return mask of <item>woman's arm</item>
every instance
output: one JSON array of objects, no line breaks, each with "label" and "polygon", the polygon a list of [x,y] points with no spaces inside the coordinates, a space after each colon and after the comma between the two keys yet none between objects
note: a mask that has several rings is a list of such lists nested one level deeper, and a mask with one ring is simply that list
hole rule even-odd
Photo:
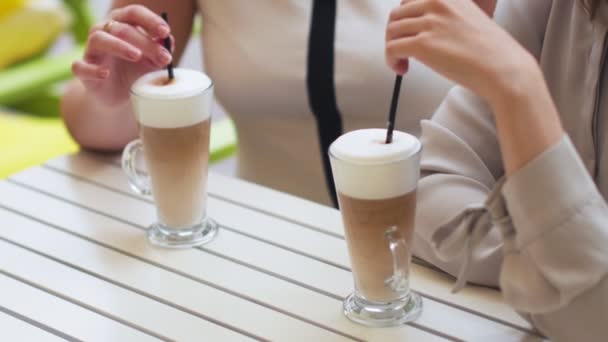
[{"label": "woman's arm", "polygon": [[[447,236],[465,236],[471,227],[466,222],[481,223],[485,200],[504,173],[492,108],[487,101],[464,87],[457,87],[452,90],[431,121],[422,122],[422,138],[425,148],[422,163],[422,178],[419,188],[415,250],[416,254],[456,276],[467,257],[464,239],[448,239]],[[387,60],[398,72],[403,58],[413,56],[452,79],[476,91],[486,92],[492,78],[479,74],[485,70],[492,70],[504,57],[508,57],[502,69],[513,68],[520,59],[532,60],[540,55],[545,28],[551,4],[549,0],[531,2],[523,0],[505,1],[495,14],[496,20],[516,38],[517,42],[495,24],[468,0],[451,1],[460,11],[443,17],[434,14],[433,10],[442,10],[443,0],[418,0],[409,2],[392,13],[387,32]],[[497,286],[502,256],[502,238],[499,230],[492,228],[479,244],[476,254],[478,261],[470,265],[467,276],[468,280],[480,284]],[[433,247],[433,236],[448,223],[452,223],[450,234],[444,234],[455,252],[449,259],[442,258]],[[465,21],[465,27],[458,30],[445,26],[454,20]],[[447,31],[459,36],[453,40],[442,36]],[[492,48],[485,47],[494,44],[500,46],[500,51],[484,51]],[[436,32],[415,32],[416,29],[435,28]],[[413,20],[402,20],[407,13],[414,13]],[[476,76],[463,82],[463,77]],[[529,52],[523,51],[519,44],[523,45]],[[401,47],[406,49],[407,54],[402,54]],[[472,32],[474,39],[467,39]],[[525,15],[535,19],[530,20]]]},{"label": "woman's arm", "polygon": [[[486,280],[483,275],[500,273],[500,286],[508,303],[528,316],[539,330],[556,341],[595,341],[608,335],[605,319],[608,313],[608,207],[569,140],[563,133],[556,110],[535,59],[495,27],[470,19],[475,9],[463,1],[415,0],[411,4],[428,5],[397,25],[406,31],[400,31],[394,26],[387,34],[388,62],[399,71],[402,58],[413,56],[476,93],[457,87],[450,95],[432,121],[423,122],[423,141],[426,149],[423,158],[423,177],[419,189],[420,198],[416,234],[427,248],[418,252],[431,254],[443,268],[454,274],[458,273],[457,266],[474,247],[477,259],[461,277]],[[541,48],[544,29],[530,29],[535,25],[543,26],[543,15],[535,16],[535,8],[548,15],[552,1],[511,0],[499,2],[496,19],[536,57]],[[431,13],[430,23],[419,19]],[[505,256],[501,261],[498,256],[499,248]],[[507,178],[496,182],[505,173]]]},{"label": "woman's arm", "polygon": [[488,200],[488,207],[493,217],[493,222],[502,229],[505,245],[500,284],[505,300],[517,310],[526,313],[537,328],[554,341],[601,341],[608,335],[606,320],[608,311],[608,208],[568,137],[564,137],[511,175],[497,192],[497,196]]},{"label": "woman's arm", "polygon": [[[136,78],[149,71],[161,68],[169,62],[164,58],[164,50],[158,41],[170,32],[159,29],[163,22],[159,15],[163,11],[168,13],[171,24],[171,33],[174,38],[175,46],[173,56],[176,64],[181,56],[189,39],[197,3],[192,0],[169,1],[157,0],[115,0],[108,18],[92,29],[83,60],[74,63],[73,70],[77,78],[70,83],[62,101],[62,115],[68,129],[77,142],[85,148],[101,150],[118,150],[137,135],[137,126],[129,101],[129,88]],[[110,19],[116,22],[110,26],[110,32],[105,32],[102,27]]]}]

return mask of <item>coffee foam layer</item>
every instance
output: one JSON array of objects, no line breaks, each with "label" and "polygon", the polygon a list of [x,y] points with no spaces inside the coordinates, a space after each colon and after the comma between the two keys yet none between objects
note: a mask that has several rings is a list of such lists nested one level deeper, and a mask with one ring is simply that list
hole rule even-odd
[{"label": "coffee foam layer", "polygon": [[418,183],[421,142],[415,137],[406,133],[394,131],[393,140],[390,144],[385,144],[386,130],[382,129],[365,129],[350,132],[338,138],[330,147],[330,153],[332,157],[332,169],[337,190],[343,194],[352,197],[362,199],[383,199],[396,197],[413,191]]},{"label": "coffee foam layer", "polygon": [[175,68],[174,72],[175,78],[169,81],[166,70],[161,70],[149,73],[139,78],[131,87],[133,107],[138,121],[145,126],[159,128],[176,128],[190,126],[208,119],[211,115],[211,106],[213,98],[212,82],[204,73],[194,70]]}]

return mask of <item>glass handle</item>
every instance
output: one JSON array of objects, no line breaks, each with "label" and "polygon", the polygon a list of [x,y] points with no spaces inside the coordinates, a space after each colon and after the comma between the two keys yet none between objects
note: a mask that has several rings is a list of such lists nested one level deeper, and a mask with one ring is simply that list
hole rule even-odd
[{"label": "glass handle", "polygon": [[385,231],[385,237],[388,241],[392,257],[393,270],[393,274],[385,280],[385,285],[389,287],[396,292],[400,292],[407,291],[409,287],[408,274],[409,263],[407,245],[404,239],[399,237],[396,226],[392,226]]},{"label": "glass handle", "polygon": [[137,139],[128,144],[125,148],[122,155],[122,167],[127,176],[129,184],[135,192],[141,195],[151,195],[150,179],[148,174],[137,169],[136,166],[137,155],[143,150],[143,145],[140,139]]}]

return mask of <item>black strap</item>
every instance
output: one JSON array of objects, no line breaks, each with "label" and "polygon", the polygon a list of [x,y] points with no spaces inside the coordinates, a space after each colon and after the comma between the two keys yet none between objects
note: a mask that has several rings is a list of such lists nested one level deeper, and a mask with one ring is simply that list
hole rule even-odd
[{"label": "black strap", "polygon": [[334,48],[336,13],[336,0],[314,0],[312,10],[308,50],[307,81],[307,86],[310,108],[316,120],[326,184],[334,206],[338,206],[328,153],[330,144],[342,134],[342,121],[336,100],[334,77]]}]

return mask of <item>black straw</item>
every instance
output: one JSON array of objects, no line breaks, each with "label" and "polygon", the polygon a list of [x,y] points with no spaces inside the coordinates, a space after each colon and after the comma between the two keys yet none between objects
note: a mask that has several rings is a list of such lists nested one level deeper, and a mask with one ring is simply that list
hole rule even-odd
[{"label": "black straw", "polygon": [[390,108],[388,124],[386,140],[385,143],[388,144],[392,143],[394,126],[395,126],[395,121],[399,98],[401,85],[402,81],[402,75],[397,75],[395,81],[391,104]]},{"label": "black straw", "polygon": [[[174,80],[173,62],[172,62],[167,65],[167,67],[168,75],[170,80]],[[164,40],[164,45],[167,50],[171,53],[172,53],[171,48],[171,40],[169,36],[167,36]],[[167,24],[169,24],[168,15],[165,11],[161,15],[164,20]]]}]

